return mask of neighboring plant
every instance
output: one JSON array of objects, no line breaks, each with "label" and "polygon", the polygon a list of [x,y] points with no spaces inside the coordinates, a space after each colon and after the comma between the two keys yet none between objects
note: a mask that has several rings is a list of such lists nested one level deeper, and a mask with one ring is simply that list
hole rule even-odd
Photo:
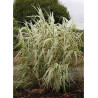
[{"label": "neighboring plant", "polygon": [[[39,15],[33,16],[30,17],[36,17],[32,19],[35,21],[35,24],[32,24],[32,22],[25,22],[25,26],[19,30],[19,32],[18,37],[19,41],[18,45],[20,45],[23,47],[19,51],[15,58],[14,57],[14,62],[19,62],[20,64],[15,67],[14,68],[14,80],[16,84],[18,84],[16,88],[20,88],[19,87],[23,88],[27,87],[31,85],[36,85],[40,87],[47,88],[49,89],[50,88],[58,93],[62,88],[65,92],[67,87],[70,87],[70,84],[75,81],[74,80],[73,74],[70,72],[76,67],[83,63],[83,57],[82,53],[79,49],[79,43],[81,43],[82,42],[81,37],[82,33],[74,32],[73,31],[74,26],[72,25],[68,27],[68,22],[66,18],[63,18],[62,24],[54,24],[55,20],[52,12],[49,16],[48,14],[48,21],[46,21],[43,14],[41,9],[38,9],[37,11]],[[25,30],[25,33],[22,31]]]},{"label": "neighboring plant", "polygon": [[47,13],[45,12],[54,12],[54,14],[55,22],[58,23],[62,21],[60,18],[63,17],[67,18],[69,21],[70,17],[69,12],[68,13],[67,8],[62,5],[57,1],[59,0],[15,0],[13,7],[13,12],[14,18],[18,21],[19,21],[20,24],[24,22],[26,19],[26,21],[30,21],[31,19],[26,17],[26,16],[37,15],[37,13],[33,6],[38,7],[40,6],[43,10],[43,12],[45,16],[46,20],[47,18]]}]

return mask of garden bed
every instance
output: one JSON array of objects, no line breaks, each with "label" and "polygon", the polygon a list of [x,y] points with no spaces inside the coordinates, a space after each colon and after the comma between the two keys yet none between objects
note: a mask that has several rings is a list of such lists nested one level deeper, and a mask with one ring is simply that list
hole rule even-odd
[{"label": "garden bed", "polygon": [[34,87],[28,88],[23,90],[19,90],[18,88],[17,93],[21,93],[21,97],[19,98],[84,98],[84,88],[83,81],[79,82],[79,80],[76,81],[77,84],[76,84],[70,88],[67,92],[67,93],[62,92],[62,90],[58,93],[53,92],[50,90],[45,90],[40,88]]}]

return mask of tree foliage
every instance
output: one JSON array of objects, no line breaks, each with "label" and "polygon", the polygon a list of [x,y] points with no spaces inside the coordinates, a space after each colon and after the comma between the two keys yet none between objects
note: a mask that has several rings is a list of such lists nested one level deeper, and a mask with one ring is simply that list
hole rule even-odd
[{"label": "tree foliage", "polygon": [[68,12],[66,7],[65,7],[61,4],[60,4],[58,0],[15,0],[14,4],[13,8],[14,7],[13,9],[14,13],[13,11],[14,17],[15,19],[21,22],[24,22],[24,20],[28,21],[32,19],[26,17],[26,16],[37,15],[37,11],[33,8],[36,7],[41,7],[45,16],[46,19],[47,17],[46,11],[48,14],[49,12],[53,12],[54,14],[55,22],[57,23],[61,23],[62,19],[61,21],[61,17],[64,17],[68,19],[69,21],[70,17],[69,12]]}]

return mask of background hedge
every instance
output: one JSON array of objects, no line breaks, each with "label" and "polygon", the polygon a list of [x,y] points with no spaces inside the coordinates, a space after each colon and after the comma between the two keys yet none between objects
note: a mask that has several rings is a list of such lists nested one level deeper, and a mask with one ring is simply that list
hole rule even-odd
[{"label": "background hedge", "polygon": [[60,19],[62,16],[68,18],[66,19],[70,20],[70,16],[68,11],[66,7],[65,7],[61,4],[57,1],[59,0],[15,0],[13,7],[13,15],[16,20],[20,22],[20,23],[26,21],[24,20],[28,21],[32,19],[26,17],[26,16],[37,15],[37,13],[35,9],[34,10],[33,6],[38,7],[40,6],[41,7],[46,18],[47,18],[46,12],[51,12],[49,11],[54,12],[54,16],[56,24],[57,23],[61,23],[62,20]]}]

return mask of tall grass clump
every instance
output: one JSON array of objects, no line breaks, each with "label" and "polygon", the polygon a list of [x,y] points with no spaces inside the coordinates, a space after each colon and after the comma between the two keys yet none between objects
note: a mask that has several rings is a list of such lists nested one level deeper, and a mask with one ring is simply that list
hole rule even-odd
[{"label": "tall grass clump", "polygon": [[24,88],[29,86],[32,85],[36,85],[40,87],[51,89],[56,91],[57,92],[61,89],[63,89],[65,92],[67,87],[70,87],[70,85],[73,81],[74,83],[74,78],[71,73],[71,70],[75,69],[75,67],[80,66],[82,66],[81,65],[83,61],[82,56],[83,56],[81,51],[79,49],[79,43],[81,43],[81,33],[77,33],[73,32],[73,30],[74,26],[72,25],[68,26],[68,21],[64,18],[63,17],[62,24],[54,24],[55,20],[53,16],[53,13],[47,14],[48,16],[48,20],[45,20],[44,16],[41,9],[39,8],[38,7],[37,11],[39,15],[35,16],[31,16],[33,21],[36,23],[34,24],[31,23],[33,22],[27,23],[29,22],[25,22],[25,26],[20,29],[19,32],[18,37],[19,41],[18,45],[21,45],[22,47],[19,51],[15,58],[14,57],[14,62],[18,62],[18,65],[14,65],[14,80],[17,85],[16,88],[20,87]]}]

